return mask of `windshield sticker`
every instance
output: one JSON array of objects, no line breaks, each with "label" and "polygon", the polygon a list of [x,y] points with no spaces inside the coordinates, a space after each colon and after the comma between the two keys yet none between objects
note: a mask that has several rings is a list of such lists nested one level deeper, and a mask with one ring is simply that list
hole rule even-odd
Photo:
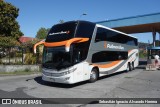
[{"label": "windshield sticker", "polygon": [[71,32],[69,31],[60,31],[62,32],[51,33],[48,35],[52,35],[63,34],[69,34]]}]

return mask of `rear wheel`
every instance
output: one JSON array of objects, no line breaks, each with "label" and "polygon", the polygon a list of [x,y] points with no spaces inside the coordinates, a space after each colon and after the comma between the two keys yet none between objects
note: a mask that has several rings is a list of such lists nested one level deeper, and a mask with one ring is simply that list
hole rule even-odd
[{"label": "rear wheel", "polygon": [[132,65],[133,64],[129,63],[129,71],[132,71],[133,69]]},{"label": "rear wheel", "polygon": [[129,70],[129,62],[127,66],[126,72],[129,72],[130,68]]},{"label": "rear wheel", "polygon": [[134,62],[132,62],[132,70],[134,70],[135,69],[134,64]]},{"label": "rear wheel", "polygon": [[90,80],[88,80],[92,83],[96,81],[97,81],[98,77],[98,73],[97,69],[92,69],[90,76]]},{"label": "rear wheel", "polygon": [[130,63],[128,63],[127,69],[129,70],[127,71],[132,71],[133,67],[132,69],[132,64]]}]

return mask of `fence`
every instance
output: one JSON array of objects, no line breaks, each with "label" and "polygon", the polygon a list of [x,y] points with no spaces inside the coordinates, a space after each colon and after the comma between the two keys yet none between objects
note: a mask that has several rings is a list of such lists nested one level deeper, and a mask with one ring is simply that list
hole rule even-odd
[{"label": "fence", "polygon": [[41,64],[42,60],[42,52],[40,53],[41,52],[37,52],[35,55],[33,52],[33,48],[31,47],[24,47],[26,48],[22,47],[15,46],[13,47],[0,47],[0,65],[28,65]]}]

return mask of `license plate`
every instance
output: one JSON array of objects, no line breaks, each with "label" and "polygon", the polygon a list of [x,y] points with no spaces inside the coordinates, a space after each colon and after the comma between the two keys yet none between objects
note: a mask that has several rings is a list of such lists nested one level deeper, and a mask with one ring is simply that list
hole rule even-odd
[{"label": "license plate", "polygon": [[50,80],[55,81],[55,79],[51,78],[50,79]]}]

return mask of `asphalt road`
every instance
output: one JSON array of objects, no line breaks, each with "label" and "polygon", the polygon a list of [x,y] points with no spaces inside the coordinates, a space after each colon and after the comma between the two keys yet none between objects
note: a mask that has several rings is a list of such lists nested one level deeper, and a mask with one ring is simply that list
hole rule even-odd
[{"label": "asphalt road", "polygon": [[[59,84],[55,83],[44,83],[41,79],[41,74],[38,74],[26,76],[12,76],[0,77],[0,97],[3,98],[160,98],[160,71],[145,71],[143,66],[140,65],[140,66],[133,71],[127,73],[123,72],[103,77],[94,83],[90,83],[86,81],[72,85]],[[93,107],[102,106],[107,107],[105,106],[118,107],[129,107],[127,106],[137,107],[141,106],[142,107],[149,107],[153,106],[155,107],[159,107],[159,105],[157,104],[104,104],[75,104],[77,105],[71,104],[65,104],[61,105],[59,104],[57,105],[42,105],[45,106],[53,106],[51,107],[57,106],[61,107],[62,106],[73,106],[71,107],[78,106],[88,107],[92,106]],[[16,107],[18,105],[8,105],[10,106],[14,106]],[[41,105],[33,105],[38,107]],[[6,106],[4,105],[0,105],[0,106]],[[23,105],[26,106],[28,105]]]}]

